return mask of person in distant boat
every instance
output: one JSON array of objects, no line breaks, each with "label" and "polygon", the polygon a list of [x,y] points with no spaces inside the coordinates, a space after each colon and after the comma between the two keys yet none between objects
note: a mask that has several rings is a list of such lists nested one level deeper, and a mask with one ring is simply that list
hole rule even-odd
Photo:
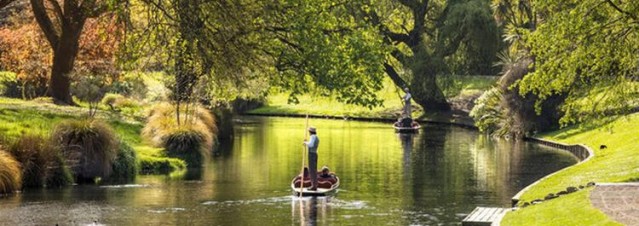
[{"label": "person in distant boat", "polygon": [[309,130],[310,137],[309,141],[304,140],[304,146],[305,144],[308,148],[308,154],[309,168],[311,183],[311,188],[308,190],[316,190],[318,185],[317,180],[317,164],[318,156],[317,152],[319,143],[319,139],[317,136],[315,127],[309,127],[308,132]]},{"label": "person in distant boat", "polygon": [[410,92],[409,91],[408,87],[406,87],[404,88],[405,94],[402,98],[404,102],[404,109],[403,113],[404,117],[408,117],[411,118],[411,110],[412,112],[411,105],[411,100],[412,96]]}]

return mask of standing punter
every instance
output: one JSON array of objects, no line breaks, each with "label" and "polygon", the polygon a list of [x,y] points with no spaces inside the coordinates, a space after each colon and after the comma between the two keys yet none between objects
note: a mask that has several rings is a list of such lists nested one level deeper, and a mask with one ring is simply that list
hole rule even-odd
[{"label": "standing punter", "polygon": [[317,151],[319,143],[319,139],[316,134],[316,128],[314,127],[309,127],[308,132],[309,130],[310,138],[308,142],[305,140],[304,144],[308,147],[308,152],[309,170],[312,187],[308,190],[316,190],[317,188],[317,162],[318,158]]},{"label": "standing punter", "polygon": [[412,96],[410,92],[408,87],[406,87],[404,88],[405,94],[402,98],[404,102],[404,112],[405,117],[411,118],[412,109],[411,108],[411,100]]}]

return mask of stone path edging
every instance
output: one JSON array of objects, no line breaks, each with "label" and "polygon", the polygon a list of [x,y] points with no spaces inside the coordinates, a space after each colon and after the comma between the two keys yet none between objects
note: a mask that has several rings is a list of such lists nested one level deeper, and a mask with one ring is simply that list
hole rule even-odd
[{"label": "stone path edging", "polygon": [[511,204],[514,208],[519,201],[521,196],[532,187],[542,181],[558,173],[581,164],[589,160],[594,157],[594,153],[591,149],[584,145],[580,144],[573,145],[569,145],[558,142],[551,141],[535,138],[530,137],[526,137],[525,140],[528,141],[538,143],[543,145],[560,149],[567,151],[572,154],[580,160],[577,164],[567,167],[545,176],[531,184],[521,190],[511,199]]}]

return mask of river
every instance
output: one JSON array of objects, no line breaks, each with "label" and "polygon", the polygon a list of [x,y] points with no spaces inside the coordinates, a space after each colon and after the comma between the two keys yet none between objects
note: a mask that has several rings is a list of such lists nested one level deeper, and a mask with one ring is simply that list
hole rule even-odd
[{"label": "river", "polygon": [[533,144],[492,139],[475,131],[452,126],[424,125],[419,133],[414,135],[397,135],[389,123],[318,119],[310,119],[310,125],[316,126],[320,140],[319,166],[326,165],[341,178],[341,186],[334,196],[319,198],[296,198],[291,195],[290,180],[301,170],[305,120],[297,118],[257,117],[239,117],[235,122],[234,139],[230,142],[222,143],[202,170],[166,175],[140,175],[133,183],[122,185],[81,185],[58,189],[27,190],[19,194],[0,198],[0,225],[84,225],[88,224],[107,225],[456,225],[477,206],[493,206],[508,207],[512,196],[525,186],[550,173],[576,163],[577,159],[566,152]]}]

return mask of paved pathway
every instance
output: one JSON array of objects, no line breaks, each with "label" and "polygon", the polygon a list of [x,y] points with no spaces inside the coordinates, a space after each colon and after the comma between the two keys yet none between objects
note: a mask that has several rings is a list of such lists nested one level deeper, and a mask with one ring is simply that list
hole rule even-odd
[{"label": "paved pathway", "polygon": [[639,225],[639,183],[616,183],[612,184],[597,184],[597,185],[590,195],[590,199],[593,205],[616,221],[628,225]]}]

